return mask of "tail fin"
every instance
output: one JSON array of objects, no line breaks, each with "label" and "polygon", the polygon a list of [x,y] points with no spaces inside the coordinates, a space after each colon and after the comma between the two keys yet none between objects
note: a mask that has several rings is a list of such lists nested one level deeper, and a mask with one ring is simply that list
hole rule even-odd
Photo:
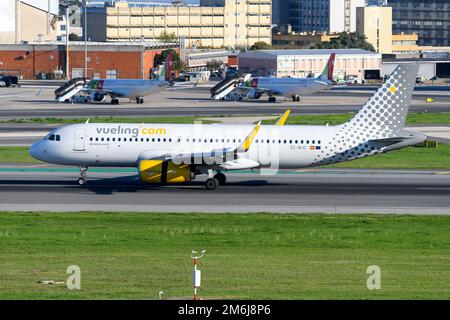
[{"label": "tail fin", "polygon": [[336,54],[334,53],[333,52],[330,56],[329,60],[322,73],[318,78],[318,79],[322,80],[326,80],[333,81],[333,77],[334,69],[335,58]]},{"label": "tail fin", "polygon": [[161,81],[169,81],[171,77],[171,74],[173,66],[173,54],[170,52],[167,56],[164,63],[159,69],[158,80]]},{"label": "tail fin", "polygon": [[393,72],[390,77],[365,104],[359,111],[346,125],[352,128],[357,128],[364,131],[365,135],[369,135],[373,138],[385,138],[393,136],[403,129],[408,112],[415,84],[416,77],[418,73],[419,64],[400,64]]},{"label": "tail fin", "polygon": [[[397,143],[395,148],[399,148],[398,141],[403,141],[405,132],[403,129],[411,100],[417,74],[419,68],[419,64],[400,64],[391,75],[389,79],[383,85],[366,103],[353,118],[344,124],[339,126],[335,136],[323,149],[323,160],[318,164],[326,164],[344,161],[354,159],[383,151],[387,151],[391,150],[389,145]],[[407,138],[411,140],[406,145],[415,144],[424,140],[423,135],[417,135],[416,139],[412,141],[413,134]]]}]

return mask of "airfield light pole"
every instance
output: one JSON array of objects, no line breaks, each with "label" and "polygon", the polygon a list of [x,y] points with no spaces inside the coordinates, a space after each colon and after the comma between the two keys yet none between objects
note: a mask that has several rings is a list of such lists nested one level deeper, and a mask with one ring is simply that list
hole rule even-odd
[{"label": "airfield light pole", "polygon": [[194,261],[193,283],[194,287],[194,295],[193,300],[198,300],[198,296],[197,291],[201,284],[201,272],[198,268],[198,260],[203,257],[206,251],[207,250],[203,250],[200,252],[200,256],[196,256],[197,252],[192,250],[191,257]]}]

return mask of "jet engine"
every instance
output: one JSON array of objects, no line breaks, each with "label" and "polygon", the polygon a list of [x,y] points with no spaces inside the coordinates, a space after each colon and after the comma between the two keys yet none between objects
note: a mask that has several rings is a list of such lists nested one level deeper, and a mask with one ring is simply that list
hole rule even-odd
[{"label": "jet engine", "polygon": [[98,102],[102,102],[105,98],[105,96],[104,95],[97,92],[94,92],[92,96],[91,95],[92,100]]},{"label": "jet engine", "polygon": [[171,161],[155,160],[143,160],[139,162],[139,170],[140,178],[142,182],[151,183],[180,183],[187,182],[192,180],[190,165],[188,164],[175,164]]},{"label": "jet engine", "polygon": [[250,99],[257,99],[261,98],[262,94],[262,93],[255,90],[250,90],[247,94],[247,98]]}]

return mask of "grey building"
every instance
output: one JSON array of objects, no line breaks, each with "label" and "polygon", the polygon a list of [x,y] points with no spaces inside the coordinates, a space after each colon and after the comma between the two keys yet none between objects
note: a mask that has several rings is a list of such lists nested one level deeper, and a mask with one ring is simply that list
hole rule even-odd
[{"label": "grey building", "polygon": [[419,36],[419,45],[424,46],[450,46],[450,0],[388,0],[388,5],[393,7],[393,33],[398,34],[403,33],[408,34],[417,33]]},{"label": "grey building", "polygon": [[290,23],[294,31],[299,32],[356,32],[356,7],[365,7],[365,0],[288,0],[289,4],[288,10]]},{"label": "grey building", "polygon": [[285,25],[290,24],[289,9],[289,0],[272,0],[272,21],[274,25]]}]

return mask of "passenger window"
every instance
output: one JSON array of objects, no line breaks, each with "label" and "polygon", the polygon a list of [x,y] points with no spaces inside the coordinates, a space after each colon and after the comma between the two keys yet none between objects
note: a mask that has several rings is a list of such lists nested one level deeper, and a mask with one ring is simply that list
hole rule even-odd
[{"label": "passenger window", "polygon": [[315,144],[315,140],[312,140],[312,144]]},{"label": "passenger window", "polygon": [[321,144],[321,141],[319,139],[318,144]]},{"label": "passenger window", "polygon": [[155,142],[155,138],[152,138],[152,142]]},{"label": "passenger window", "polygon": [[286,144],[287,142],[287,140],[284,140],[283,143]]},{"label": "passenger window", "polygon": [[163,142],[166,142],[166,138],[163,138]]},{"label": "passenger window", "polygon": [[101,138],[101,141],[104,141],[104,138]]},{"label": "passenger window", "polygon": [[148,138],[146,138],[146,142],[149,142],[151,140]]},{"label": "passenger window", "polygon": [[292,140],[289,140],[289,143],[292,144]]},{"label": "passenger window", "polygon": [[107,138],[108,143],[110,140],[110,138]]},{"label": "passenger window", "polygon": [[144,138],[141,138],[141,142],[144,142]]},{"label": "passenger window", "polygon": [[309,140],[306,140],[306,144],[309,144]]},{"label": "passenger window", "polygon": [[159,142],[162,140],[159,138],[156,140]]},{"label": "passenger window", "polygon": [[93,141],[93,138],[91,136],[90,141]]},{"label": "passenger window", "polygon": [[121,138],[118,138],[119,143],[121,140]]},{"label": "passenger window", "polygon": [[98,141],[98,137],[97,138],[96,136],[95,141]]},{"label": "passenger window", "polygon": [[138,138],[135,138],[135,142],[138,142]]},{"label": "passenger window", "polygon": [[295,140],[295,144],[298,144],[298,140]]},{"label": "passenger window", "polygon": [[115,138],[112,138],[112,141],[115,142]]},{"label": "passenger window", "polygon": [[265,141],[268,143],[270,143],[270,140]]}]

